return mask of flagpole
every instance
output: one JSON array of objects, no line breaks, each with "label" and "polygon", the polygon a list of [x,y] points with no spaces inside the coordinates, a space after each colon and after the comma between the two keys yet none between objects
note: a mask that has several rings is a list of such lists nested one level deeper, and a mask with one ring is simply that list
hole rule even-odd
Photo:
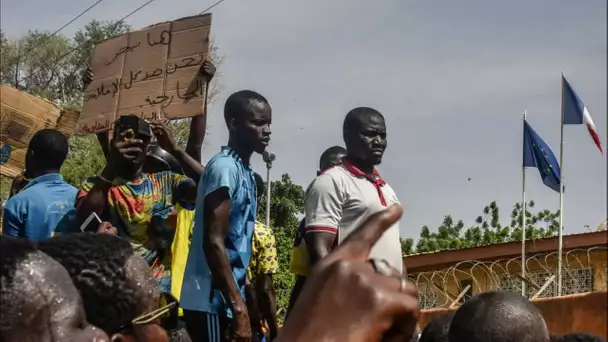
[{"label": "flagpole", "polygon": [[560,135],[560,156],[559,160],[560,170],[560,181],[559,185],[560,189],[559,220],[558,241],[558,254],[557,277],[557,295],[558,297],[562,295],[562,260],[563,238],[562,229],[563,231],[563,214],[564,202],[563,193],[564,189],[563,182],[563,167],[564,123],[564,91],[563,72],[561,76],[562,100],[561,106]]},{"label": "flagpole", "polygon": [[[526,210],[527,206],[525,193],[526,175],[526,169],[525,164],[523,161],[523,152],[522,154],[522,230],[521,253],[521,273],[522,277],[521,284],[521,291],[522,296],[526,297],[526,253],[525,247],[526,233]],[[527,111],[523,111],[523,126],[522,124],[523,132],[523,141],[522,152],[525,147],[525,126]]]}]

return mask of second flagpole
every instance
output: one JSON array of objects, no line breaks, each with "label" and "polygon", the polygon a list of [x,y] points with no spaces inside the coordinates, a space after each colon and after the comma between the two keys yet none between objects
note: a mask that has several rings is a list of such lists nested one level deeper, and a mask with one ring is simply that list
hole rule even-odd
[{"label": "second flagpole", "polygon": [[564,190],[563,181],[563,167],[564,123],[564,95],[563,72],[562,75],[562,87],[562,94],[560,126],[561,131],[560,136],[560,155],[559,159],[560,175],[560,181],[559,185],[560,189],[559,204],[559,219],[558,242],[558,254],[557,277],[557,295],[558,297],[562,295],[562,260],[563,238],[563,213],[564,203],[563,194]]},{"label": "second flagpole", "polygon": [[[523,161],[523,152],[522,155],[522,230],[521,253],[521,274],[522,278],[521,285],[521,292],[522,296],[526,297],[526,285],[525,281],[526,277],[526,248],[525,250],[526,242],[526,212],[527,206],[525,192],[526,178],[526,169],[525,164]],[[523,111],[523,124],[522,126],[523,140],[524,138],[522,147],[525,148],[525,137],[526,139],[525,130],[525,126],[527,111]]]}]

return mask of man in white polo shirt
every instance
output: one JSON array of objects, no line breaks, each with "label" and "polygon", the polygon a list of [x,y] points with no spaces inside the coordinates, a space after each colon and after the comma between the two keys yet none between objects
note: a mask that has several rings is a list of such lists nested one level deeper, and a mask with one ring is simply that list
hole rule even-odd
[{"label": "man in white polo shirt", "polygon": [[[340,243],[369,216],[398,201],[395,192],[380,176],[374,166],[380,164],[387,145],[385,120],[381,113],[371,108],[360,107],[352,110],[346,115],[343,126],[343,136],[347,152],[342,164],[330,168],[317,177],[307,191],[305,201],[306,220],[305,237],[310,259],[311,265],[328,254],[334,246]],[[398,222],[392,227],[388,229],[372,249],[370,258],[382,259],[395,269],[402,271],[403,266]]]}]

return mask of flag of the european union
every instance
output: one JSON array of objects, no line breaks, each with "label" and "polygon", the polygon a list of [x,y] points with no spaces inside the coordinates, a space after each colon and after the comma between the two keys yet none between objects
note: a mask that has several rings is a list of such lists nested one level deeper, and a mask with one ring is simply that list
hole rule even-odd
[{"label": "flag of the european union", "polygon": [[550,148],[548,146],[525,120],[524,123],[523,163],[523,167],[535,167],[538,169],[544,184],[559,193],[560,177],[560,168],[558,162]]}]

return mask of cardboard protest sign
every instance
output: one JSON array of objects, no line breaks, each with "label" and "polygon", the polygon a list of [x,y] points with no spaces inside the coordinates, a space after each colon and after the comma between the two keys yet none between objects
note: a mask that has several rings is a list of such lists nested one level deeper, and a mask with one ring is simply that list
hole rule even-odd
[{"label": "cardboard protest sign", "polygon": [[113,128],[113,124],[119,115],[134,114],[148,120],[161,119],[177,119],[201,114],[206,90],[205,81],[198,75],[203,63],[208,57],[211,14],[185,18],[170,22],[162,23],[104,41],[96,46],[91,62],[94,79],[85,91],[83,110],[78,123],[77,132],[82,133],[89,133],[105,131]]},{"label": "cardboard protest sign", "polygon": [[63,110],[47,100],[26,93],[9,86],[1,85],[0,104],[0,175],[13,178],[24,169],[25,155],[30,140],[37,131],[46,128],[58,129],[68,137],[74,130],[80,112]]}]

